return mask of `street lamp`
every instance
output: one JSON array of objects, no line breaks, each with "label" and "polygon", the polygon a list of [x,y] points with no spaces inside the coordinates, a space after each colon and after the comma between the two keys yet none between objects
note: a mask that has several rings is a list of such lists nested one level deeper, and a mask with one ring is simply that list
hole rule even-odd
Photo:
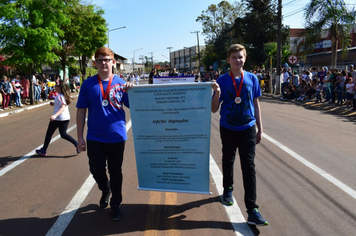
[{"label": "street lamp", "polygon": [[108,35],[108,48],[110,48],[109,43],[109,32],[112,31],[125,28],[127,27],[125,26],[117,28],[114,29],[111,29],[107,31]]},{"label": "street lamp", "polygon": [[133,51],[133,58],[132,62],[133,66],[133,74],[134,72],[134,66],[135,56],[135,52],[139,50],[142,50],[144,48],[139,48],[141,49],[137,49]]}]

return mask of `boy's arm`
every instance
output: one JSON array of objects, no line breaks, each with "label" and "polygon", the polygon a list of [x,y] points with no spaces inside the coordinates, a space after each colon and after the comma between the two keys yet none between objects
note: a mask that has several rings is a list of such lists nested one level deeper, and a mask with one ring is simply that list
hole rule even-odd
[{"label": "boy's arm", "polygon": [[221,91],[219,85],[220,84],[217,84],[215,80],[214,82],[213,80],[212,87],[214,91],[214,96],[211,103],[211,111],[214,113],[218,111],[220,104],[220,95]]},{"label": "boy's arm", "polygon": [[260,142],[262,139],[263,128],[262,123],[261,111],[260,107],[259,98],[254,98],[253,100],[254,104],[255,112],[256,125],[258,130],[256,136],[256,144],[260,143]]},{"label": "boy's arm", "polygon": [[78,108],[77,111],[76,121],[77,123],[77,134],[78,142],[77,147],[80,151],[84,151],[86,150],[86,146],[85,141],[83,136],[85,123],[86,113],[87,108]]}]

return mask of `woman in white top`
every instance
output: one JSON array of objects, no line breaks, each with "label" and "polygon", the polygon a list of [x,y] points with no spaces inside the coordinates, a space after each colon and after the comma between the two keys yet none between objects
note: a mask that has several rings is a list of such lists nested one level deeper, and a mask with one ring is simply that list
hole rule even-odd
[{"label": "woman in white top", "polygon": [[40,149],[36,149],[36,153],[42,156],[48,156],[46,151],[51,140],[51,138],[57,127],[62,138],[70,142],[75,146],[77,154],[80,152],[77,148],[77,141],[67,133],[67,130],[70,118],[70,114],[67,106],[71,103],[70,91],[68,84],[64,80],[60,80],[58,84],[55,87],[55,89],[58,94],[55,98],[54,101],[49,104],[54,107],[53,115],[51,116],[46,135],[43,147]]}]

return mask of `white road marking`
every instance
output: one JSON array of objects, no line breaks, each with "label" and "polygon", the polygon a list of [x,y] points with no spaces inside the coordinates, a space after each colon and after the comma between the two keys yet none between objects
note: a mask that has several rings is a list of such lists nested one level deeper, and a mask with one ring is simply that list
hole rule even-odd
[{"label": "white road marking", "polygon": [[281,143],[275,140],[271,137],[267,135],[264,132],[263,137],[265,138],[274,144],[278,147],[286,152],[297,160],[304,164],[306,166],[314,171],[339,188],[353,198],[356,199],[356,191],[328,173],[322,169],[318,167],[301,156],[287,147]]},{"label": "white road marking", "polygon": [[[95,181],[90,174],[85,182],[75,195],[71,201],[65,209],[60,215],[55,223],[46,235],[49,236],[58,236],[62,235],[64,231],[74,216],[74,215],[91,190],[95,183]],[[356,199],[356,191],[351,188],[320,168],[311,163],[301,156],[264,133],[262,136],[311,169],[335,185],[355,199]],[[236,235],[254,235],[250,228],[248,226],[239,207],[234,198],[235,204],[232,206],[224,206]],[[210,170],[219,195],[222,195],[223,191],[222,182],[222,174],[212,156],[210,154]],[[35,154],[35,149],[10,165],[0,170],[0,177],[30,157]],[[126,125],[126,131],[130,129],[132,124],[130,120]],[[52,138],[51,143],[59,139],[61,135],[57,135],[56,137]],[[68,133],[76,127],[76,124],[68,129]],[[42,145],[36,148],[37,149],[43,146]]]},{"label": "white road marking", "polygon": [[[85,182],[82,186],[77,192],[71,201],[67,206],[65,209],[59,216],[55,223],[45,236],[58,236],[62,235],[64,231],[67,227],[84,200],[85,200],[87,196],[93,187],[95,183],[95,181],[91,174],[90,174]],[[126,125],[126,133],[131,127],[131,119]]]},{"label": "white road marking", "polygon": [[[234,205],[230,206],[224,206],[225,209],[234,229],[236,235],[252,236],[254,235],[252,231],[247,224],[245,219],[235,199],[234,197]],[[217,189],[220,196],[223,194],[223,188],[222,183],[223,177],[221,172],[214,159],[210,153],[210,172],[215,183]]]},{"label": "white road marking", "polygon": [[64,211],[60,214],[54,225],[52,227],[47,233],[46,236],[58,236],[62,235],[64,231],[67,227],[84,200],[87,196],[92,188],[94,186],[95,182],[94,178],[90,175],[82,186],[77,192],[71,201],[67,206]]},{"label": "white road marking", "polygon": [[[43,144],[42,144],[36,148],[23,156],[19,159],[15,161],[11,164],[7,166],[0,170],[0,177],[6,173],[22,163],[32,156],[36,154],[35,150],[38,149],[42,148]],[[51,139],[50,144],[59,139],[60,138],[60,134],[58,134],[58,135]],[[66,130],[69,132],[77,127],[76,125],[75,125]]]}]

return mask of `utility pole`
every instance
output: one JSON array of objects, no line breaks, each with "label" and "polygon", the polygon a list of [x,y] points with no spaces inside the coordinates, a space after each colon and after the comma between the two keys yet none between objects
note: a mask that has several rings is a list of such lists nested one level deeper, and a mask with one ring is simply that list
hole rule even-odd
[{"label": "utility pole", "polygon": [[153,61],[153,52],[149,52],[149,54],[151,54],[152,68],[153,69],[154,68]]},{"label": "utility pole", "polygon": [[197,38],[198,50],[199,66],[199,72],[202,72],[200,70],[201,66],[201,62],[200,51],[199,42],[199,38],[198,33],[201,31],[195,31],[190,33],[196,33],[197,34]]},{"label": "utility pole", "polygon": [[169,51],[169,59],[170,71],[171,69],[171,56],[170,58],[171,49],[174,47],[167,47],[167,48]]},{"label": "utility pole", "polygon": [[278,25],[277,46],[277,53],[276,72],[276,93],[277,95],[280,94],[281,89],[280,91],[281,81],[280,82],[281,75],[281,67],[282,49],[282,0],[278,0],[278,13],[277,17]]}]

